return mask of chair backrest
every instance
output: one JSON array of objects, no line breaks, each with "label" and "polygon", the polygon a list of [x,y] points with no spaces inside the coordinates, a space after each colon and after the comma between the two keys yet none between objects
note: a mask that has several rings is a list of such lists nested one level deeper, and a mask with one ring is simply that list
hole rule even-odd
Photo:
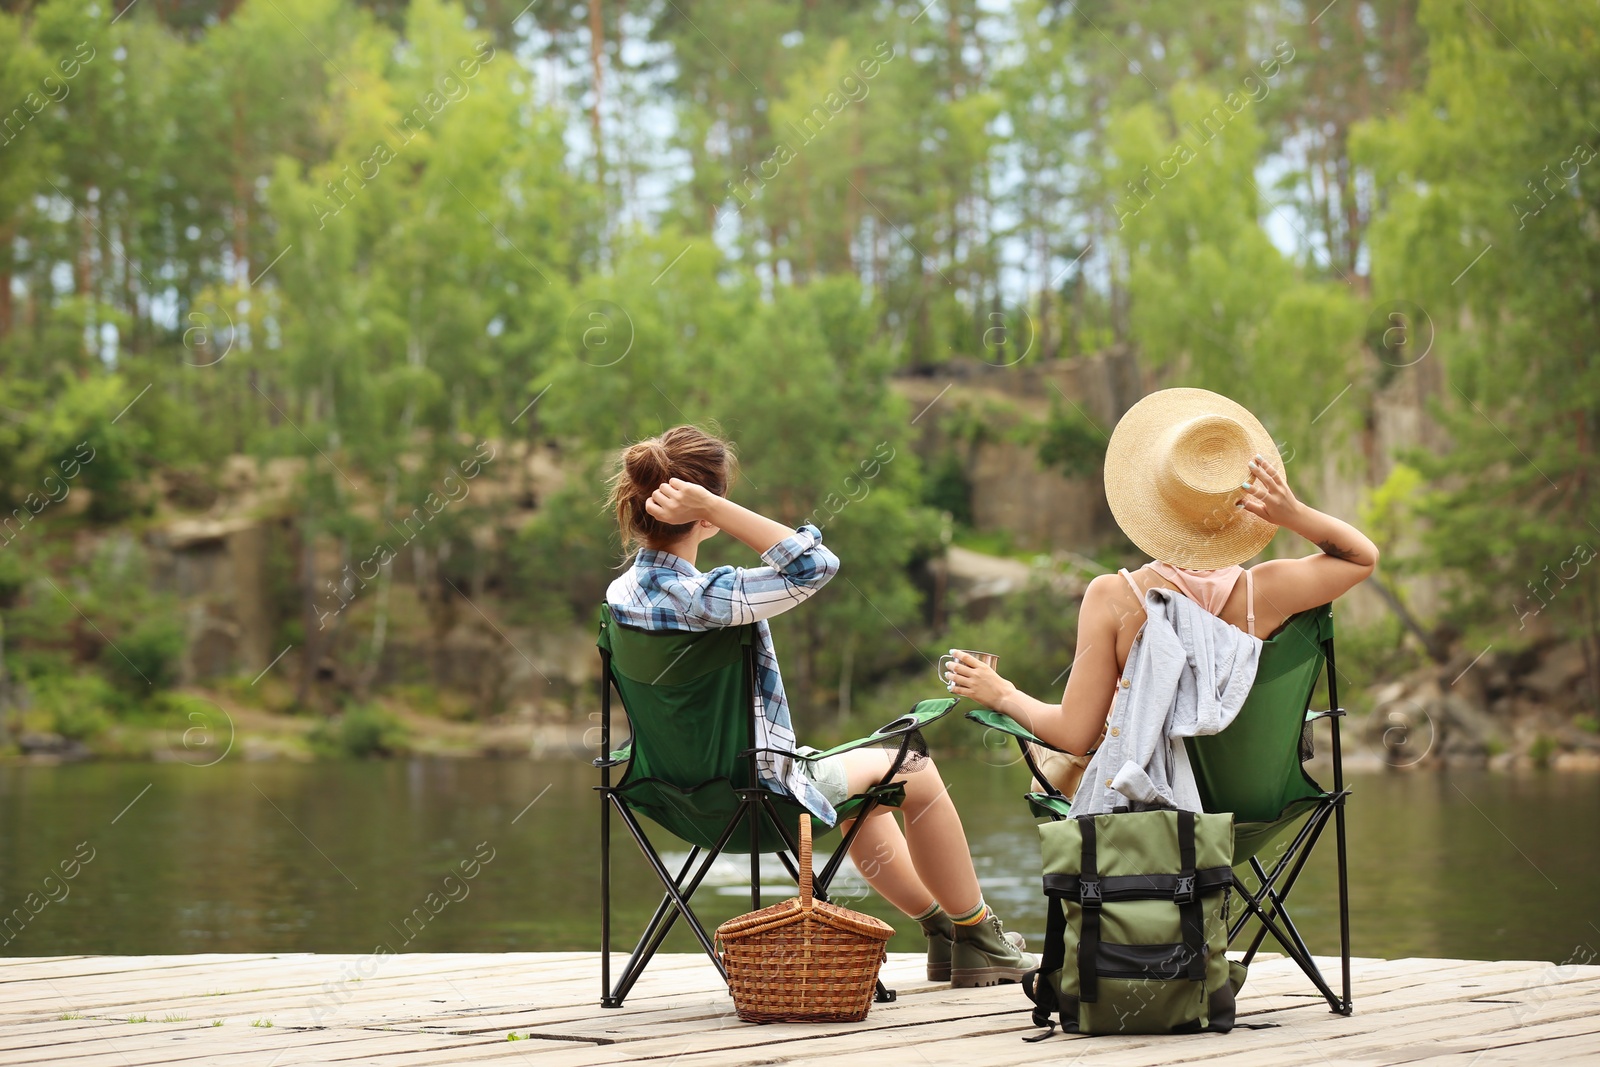
[{"label": "chair backrest", "polygon": [[[598,644],[632,731],[631,759],[616,791],[625,803],[692,845],[747,853],[751,846],[748,817],[742,817],[730,837],[725,831],[739,811],[740,791],[751,785],[751,759],[738,754],[753,748],[755,625],[692,632],[648,631],[619,624],[602,603]],[[789,846],[770,816],[759,819],[757,851],[776,852]],[[791,836],[804,809],[788,797],[774,793],[766,796],[771,808],[787,823]]]},{"label": "chair backrest", "polygon": [[1206,812],[1233,812],[1238,823],[1277,822],[1290,808],[1323,795],[1321,787],[1307,775],[1301,763],[1300,742],[1314,688],[1326,662],[1324,642],[1333,640],[1332,607],[1326,605],[1295,614],[1274,637],[1264,642],[1253,687],[1235,720],[1222,733],[1187,739],[1188,751]]},{"label": "chair backrest", "polygon": [[752,697],[746,655],[753,646],[755,627],[751,625],[696,632],[648,631],[619,624],[603,603],[597,645],[604,653],[630,725],[633,740],[632,757],[624,781],[651,777],[685,790],[717,778],[727,778],[737,789],[749,785],[749,760],[738,755],[753,745]]}]

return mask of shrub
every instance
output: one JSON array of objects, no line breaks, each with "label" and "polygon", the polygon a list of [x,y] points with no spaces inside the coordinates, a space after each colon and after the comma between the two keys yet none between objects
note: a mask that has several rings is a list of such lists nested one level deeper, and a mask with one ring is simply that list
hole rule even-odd
[{"label": "shrub", "polygon": [[101,649],[100,661],[108,676],[121,688],[142,697],[175,685],[179,677],[181,661],[188,641],[179,622],[169,616],[161,615],[147,618],[122,635],[116,642]]},{"label": "shrub", "polygon": [[363,758],[393,756],[407,751],[409,744],[408,733],[404,725],[394,714],[379,706],[367,704],[350,704],[338,716],[319,723],[308,735],[308,740],[314,750],[324,755],[339,758]]},{"label": "shrub", "polygon": [[73,740],[88,740],[104,732],[113,721],[108,709],[115,700],[115,694],[103,679],[93,674],[44,676],[31,684],[36,709],[45,716],[51,731]]},{"label": "shrub", "polygon": [[949,512],[954,522],[964,527],[973,523],[972,485],[960,458],[954,450],[947,449],[932,462],[923,483],[922,502],[938,511]]}]

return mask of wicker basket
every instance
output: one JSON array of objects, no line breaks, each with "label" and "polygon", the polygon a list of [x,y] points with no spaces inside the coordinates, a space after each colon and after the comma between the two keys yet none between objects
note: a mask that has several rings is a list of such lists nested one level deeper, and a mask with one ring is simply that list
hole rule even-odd
[{"label": "wicker basket", "polygon": [[729,920],[717,928],[716,936],[739,1018],[749,1022],[808,1022],[859,1021],[866,1018],[893,928],[879,919],[813,899],[810,818],[800,818],[800,896]]}]

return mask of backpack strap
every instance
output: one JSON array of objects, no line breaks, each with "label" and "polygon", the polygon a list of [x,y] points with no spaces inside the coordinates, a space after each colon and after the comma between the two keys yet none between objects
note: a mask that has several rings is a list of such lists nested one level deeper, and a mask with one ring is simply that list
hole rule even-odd
[{"label": "backpack strap", "polygon": [[1181,868],[1174,891],[1173,901],[1179,908],[1187,969],[1185,977],[1192,981],[1205,981],[1203,907],[1196,884],[1196,861],[1195,812],[1179,809],[1177,816]]},{"label": "backpack strap", "polygon": [[1031,1019],[1036,1026],[1050,1027],[1050,1032],[1054,1033],[1054,1024],[1051,1019],[1052,1014],[1060,1014],[1058,991],[1058,975],[1064,964],[1067,927],[1064,902],[1053,897],[1047,897],[1047,918],[1044,950],[1039,968],[1023,976],[1023,990],[1035,1004]]},{"label": "backpack strap", "polygon": [[1082,911],[1082,926],[1078,953],[1079,995],[1081,1003],[1096,1003],[1098,998],[1097,971],[1096,966],[1100,943],[1102,890],[1097,872],[1097,850],[1095,816],[1087,815],[1078,818],[1082,841],[1079,886],[1079,900]]}]

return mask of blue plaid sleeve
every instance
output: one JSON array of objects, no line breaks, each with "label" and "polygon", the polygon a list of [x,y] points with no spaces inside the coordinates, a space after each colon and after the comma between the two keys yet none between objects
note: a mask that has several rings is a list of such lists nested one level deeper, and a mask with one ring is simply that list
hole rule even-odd
[{"label": "blue plaid sleeve", "polygon": [[838,558],[822,544],[820,530],[808,523],[763,553],[767,566],[752,568],[722,566],[673,585],[679,610],[696,621],[714,627],[743,625],[776,616],[809,598],[835,575],[840,566]]}]

